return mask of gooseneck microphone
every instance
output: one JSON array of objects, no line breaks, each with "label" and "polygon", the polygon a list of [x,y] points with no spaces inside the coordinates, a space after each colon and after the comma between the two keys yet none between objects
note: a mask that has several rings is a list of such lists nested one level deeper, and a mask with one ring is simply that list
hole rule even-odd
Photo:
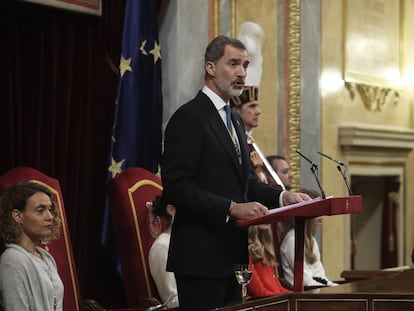
[{"label": "gooseneck microphone", "polygon": [[320,183],[318,175],[318,166],[308,158],[304,155],[298,150],[295,151],[303,158],[311,164],[311,171],[315,178],[321,193],[322,199],[325,199],[326,197],[325,193]]},{"label": "gooseneck microphone", "polygon": [[[338,164],[337,167],[338,170],[341,174],[347,188],[349,197],[350,196],[354,195],[353,194],[347,179],[345,173],[348,168],[344,163],[329,156],[319,151],[317,151],[317,153],[330,160]],[[342,171],[341,166],[345,167],[345,171]]]},{"label": "gooseneck microphone", "polygon": [[330,156],[323,153],[319,151],[317,151],[317,153],[327,158],[341,166],[343,166],[346,168],[348,167],[342,162],[331,157]]},{"label": "gooseneck microphone", "polygon": [[172,291],[171,291],[166,299],[162,304],[158,304],[153,306],[148,307],[145,311],[153,311],[162,310],[166,310],[167,305],[173,298],[177,296],[177,294],[174,290]]}]

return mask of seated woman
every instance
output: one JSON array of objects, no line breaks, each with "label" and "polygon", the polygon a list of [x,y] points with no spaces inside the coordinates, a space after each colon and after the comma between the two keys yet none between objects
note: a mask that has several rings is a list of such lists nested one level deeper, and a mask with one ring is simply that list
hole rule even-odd
[{"label": "seated woman", "polygon": [[0,239],[2,250],[0,261],[0,282],[1,304],[4,310],[40,310],[51,311],[62,310],[64,287],[58,273],[56,263],[52,255],[42,248],[36,245],[41,241],[46,242],[59,237],[60,223],[59,213],[55,203],[53,193],[46,187],[37,183],[27,182],[10,186],[0,198]]},{"label": "seated woman", "polygon": [[248,285],[248,293],[250,297],[263,297],[286,293],[290,293],[291,291],[283,287],[279,281],[276,274],[277,263],[274,251],[272,230],[269,224],[262,224],[262,225],[249,226],[248,233],[249,263],[254,263],[254,269],[251,281]]},{"label": "seated woman", "polygon": [[174,296],[167,304],[168,308],[174,308],[179,306],[179,303],[177,293],[177,288],[174,273],[166,271],[166,268],[172,225],[175,214],[175,206],[165,203],[162,196],[157,196],[155,200],[152,203],[152,212],[155,216],[162,217],[167,221],[166,229],[158,236],[152,245],[148,255],[150,271],[153,279],[155,283],[162,302],[165,302],[171,293],[174,292]]},{"label": "seated woman", "polygon": [[[333,282],[328,279],[321,261],[321,257],[318,244],[315,238],[316,227],[321,225],[322,217],[315,217],[317,218],[312,218],[305,221],[304,261],[303,276],[304,286],[334,286],[339,284]],[[294,224],[294,218],[292,220],[286,223],[286,229],[280,248],[281,259],[284,276],[287,282],[293,286],[294,278],[295,235]],[[320,196],[317,192],[307,189],[301,189],[300,191],[308,194],[313,198]]]}]

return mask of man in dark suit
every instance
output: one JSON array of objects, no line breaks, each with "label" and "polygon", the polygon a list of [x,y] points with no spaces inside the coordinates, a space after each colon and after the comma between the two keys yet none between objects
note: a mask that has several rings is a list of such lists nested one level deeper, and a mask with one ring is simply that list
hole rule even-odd
[{"label": "man in dark suit", "polygon": [[[178,109],[171,118],[166,128],[161,175],[166,199],[177,208],[171,236],[167,269],[175,273],[180,304],[180,310],[200,311],[213,309],[235,301],[240,300],[240,288],[234,277],[234,264],[248,263],[247,236],[247,229],[235,227],[235,220],[262,216],[268,213],[268,208],[279,208],[280,202],[285,205],[309,199],[307,195],[299,193],[283,192],[260,182],[251,167],[244,125],[239,116],[231,111],[229,104],[230,97],[240,95],[244,85],[249,60],[245,46],[239,40],[220,35],[208,45],[205,54],[205,87],[192,100]],[[230,109],[231,121],[226,119],[226,109]]]}]

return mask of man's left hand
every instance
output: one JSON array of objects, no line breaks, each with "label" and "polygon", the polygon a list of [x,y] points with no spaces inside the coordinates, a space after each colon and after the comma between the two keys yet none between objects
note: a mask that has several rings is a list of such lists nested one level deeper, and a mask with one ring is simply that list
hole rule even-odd
[{"label": "man's left hand", "polygon": [[283,202],[283,206],[284,206],[305,201],[311,200],[310,196],[304,193],[296,192],[289,192],[287,191],[283,193],[283,199],[282,197]]}]

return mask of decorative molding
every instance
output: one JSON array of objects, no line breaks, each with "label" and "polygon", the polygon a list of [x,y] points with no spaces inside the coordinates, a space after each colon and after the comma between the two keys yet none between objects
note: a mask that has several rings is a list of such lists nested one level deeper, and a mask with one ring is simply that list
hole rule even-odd
[{"label": "decorative molding", "polygon": [[381,111],[387,106],[396,106],[399,102],[400,97],[399,92],[393,89],[369,85],[358,83],[345,82],[345,86],[349,93],[351,100],[355,99],[355,93],[358,92],[359,96],[367,110],[372,111]]},{"label": "decorative molding", "polygon": [[[339,124],[338,131],[339,145],[341,146],[342,154],[341,158],[348,164],[349,174],[352,180],[360,181],[365,177],[385,179],[383,178],[395,178],[401,181],[401,185],[398,197],[400,203],[397,213],[398,228],[396,240],[397,241],[398,262],[397,266],[402,266],[406,263],[405,259],[406,247],[406,232],[407,225],[411,226],[410,220],[405,220],[405,215],[407,215],[407,203],[404,202],[406,192],[413,191],[406,184],[407,166],[408,156],[414,148],[414,130],[411,128],[392,126],[381,124],[375,124],[351,122]],[[352,215],[352,221],[354,228],[354,233],[359,231],[363,227],[367,231],[367,222],[356,222],[361,216],[366,219],[370,218],[370,222],[373,221],[376,208],[384,194],[381,189],[377,189],[374,183],[364,182],[363,189],[361,194],[364,198],[364,210],[366,206],[368,211],[363,211],[362,215]],[[353,235],[358,240],[357,247],[357,251],[361,251],[361,246],[358,249],[358,244],[367,246],[369,242],[368,238],[361,240],[361,236]],[[378,234],[377,229],[376,231],[369,234]],[[374,248],[369,251],[376,251]]]},{"label": "decorative molding", "polygon": [[402,56],[401,51],[402,41],[402,31],[403,27],[401,14],[404,7],[400,0],[375,0],[375,2],[355,0],[348,0],[343,1],[344,7],[344,45],[345,49],[344,54],[344,80],[372,85],[376,85],[384,87],[395,87],[401,77]]},{"label": "decorative molding", "polygon": [[361,123],[349,123],[351,122],[339,125],[338,136],[339,134],[339,145],[346,150],[360,153],[372,158],[372,154],[380,152],[384,156],[389,157],[388,164],[398,158],[405,158],[414,148],[414,130],[409,128],[397,127],[384,125],[380,125]]},{"label": "decorative molding", "polygon": [[300,158],[297,157],[296,150],[300,149],[300,0],[293,0],[288,2],[289,7],[288,20],[288,36],[289,46],[288,59],[289,71],[288,100],[288,131],[289,139],[288,154],[290,166],[294,177],[292,184],[292,189],[297,189],[300,184]]}]

